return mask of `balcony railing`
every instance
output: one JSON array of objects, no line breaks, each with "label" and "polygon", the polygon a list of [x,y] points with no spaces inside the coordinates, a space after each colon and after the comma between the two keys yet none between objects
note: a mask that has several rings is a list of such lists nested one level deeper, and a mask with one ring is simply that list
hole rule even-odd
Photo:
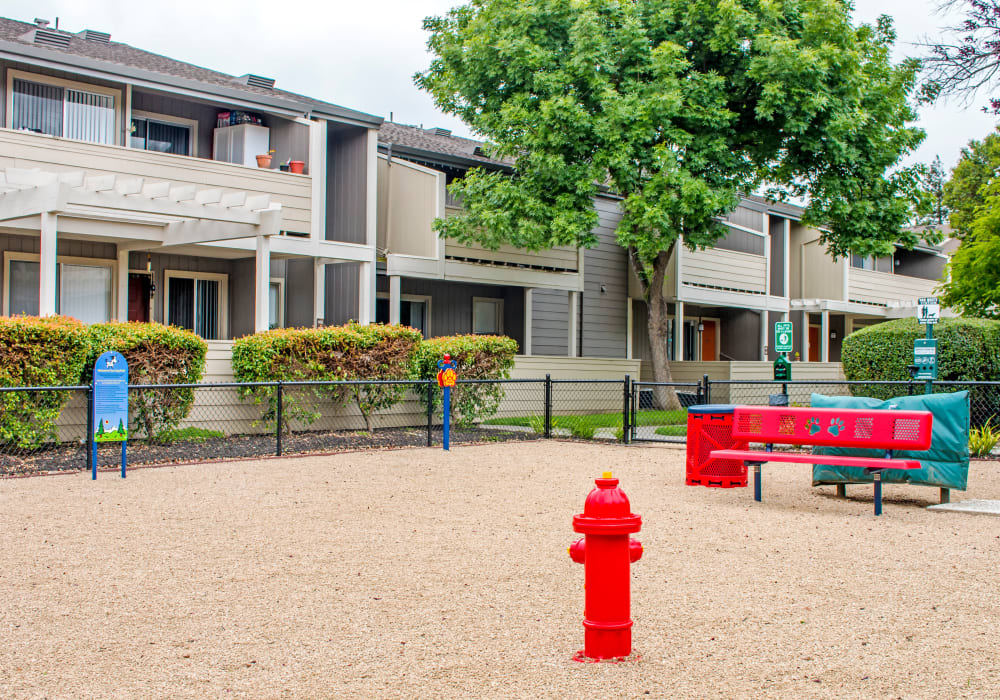
[{"label": "balcony railing", "polygon": [[940,283],[936,281],[896,274],[866,270],[851,267],[848,273],[848,297],[851,302],[882,306],[901,304],[915,304],[917,299],[934,295],[934,290]]},{"label": "balcony railing", "polygon": [[147,182],[168,181],[221,189],[225,191],[242,191],[251,195],[268,194],[272,202],[282,204],[281,230],[306,235],[311,234],[312,196],[312,176],[242,166],[205,159],[101,144],[96,144],[8,129],[0,129],[0,167],[37,168],[51,172],[76,171],[83,170],[89,175],[118,174],[145,178]]},{"label": "balcony railing", "polygon": [[766,259],[762,255],[719,249],[706,249],[695,251],[683,250],[682,255],[682,268],[681,277],[683,284],[703,288],[726,290],[755,294],[766,294]]}]

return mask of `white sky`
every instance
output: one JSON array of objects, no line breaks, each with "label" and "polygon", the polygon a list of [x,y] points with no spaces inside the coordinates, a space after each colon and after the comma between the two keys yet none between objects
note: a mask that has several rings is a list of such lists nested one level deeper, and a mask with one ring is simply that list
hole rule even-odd
[{"label": "white sky", "polygon": [[[279,87],[355,109],[412,124],[452,128],[457,135],[472,135],[461,122],[436,110],[429,97],[413,85],[412,75],[429,64],[421,22],[424,16],[442,14],[461,0],[369,0],[365,2],[326,0],[171,0],[166,11],[122,0],[2,0],[1,15],[30,23],[36,16],[54,21],[58,15],[61,29],[77,31],[87,28],[111,33],[113,40],[237,76],[249,72],[275,78]],[[948,169],[956,163],[961,148],[972,138],[982,138],[997,124],[997,119],[979,111],[985,97],[967,106],[954,101],[922,110],[919,123],[929,134],[914,159],[927,162],[939,153]],[[920,51],[913,44],[925,36],[936,36],[948,21],[933,12],[937,0],[856,0],[856,19],[871,22],[880,14],[892,14],[898,34],[897,59]]]}]

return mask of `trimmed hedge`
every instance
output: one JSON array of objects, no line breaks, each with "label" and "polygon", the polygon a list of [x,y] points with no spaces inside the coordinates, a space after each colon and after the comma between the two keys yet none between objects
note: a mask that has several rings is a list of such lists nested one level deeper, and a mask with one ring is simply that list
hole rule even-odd
[{"label": "trimmed hedge", "polygon": [[[277,329],[243,337],[234,342],[232,360],[234,376],[238,382],[376,380],[408,379],[411,375],[414,354],[421,339],[420,331],[399,325],[361,325],[353,322],[344,326],[319,328]],[[284,394],[283,401],[282,430],[286,430],[293,418],[311,424],[321,415],[315,404],[323,400],[341,404],[353,399],[363,416],[367,429],[372,429],[371,416],[375,411],[388,409],[403,399],[405,386],[347,386],[299,387]],[[276,419],[276,387],[250,387],[240,390],[243,397],[249,398],[257,405],[267,404],[263,423],[274,426]]]},{"label": "trimmed hedge", "polygon": [[[447,352],[455,363],[459,379],[508,379],[518,347],[517,341],[505,336],[462,335],[433,338],[422,342],[417,351],[415,377],[422,379],[435,379],[437,374],[437,364]],[[452,415],[460,425],[468,425],[487,418],[495,414],[504,395],[503,385],[491,384],[476,385],[457,385],[452,392]],[[440,404],[440,391],[433,391],[431,395],[435,410]]]},{"label": "trimmed hedge", "polygon": [[[855,381],[876,380],[906,380],[910,378],[907,366],[913,363],[914,340],[925,337],[925,329],[914,317],[881,323],[864,328],[851,334],[843,340],[842,361],[846,379]],[[944,381],[1000,381],[1000,321],[970,318],[944,318],[935,326],[934,336],[937,340],[938,379]],[[973,403],[987,407],[990,414],[1000,414],[1000,400],[994,390],[970,388]],[[853,394],[885,400],[899,394],[899,387],[871,385],[850,387]],[[948,390],[961,390],[963,386]]]},{"label": "trimmed hedge", "polygon": [[[100,354],[106,351],[119,351],[129,363],[129,384],[192,384],[200,382],[203,375],[208,344],[195,333],[181,328],[154,323],[129,322],[125,323],[92,324],[87,330],[91,340],[91,348],[83,370],[83,383],[89,383],[92,378],[93,366]],[[165,390],[145,389],[129,391],[129,422],[148,439],[173,431],[189,413],[194,401],[194,388]]]},{"label": "trimmed hedge", "polygon": [[[23,316],[0,317],[0,386],[63,386],[79,384],[90,349],[90,342],[85,325],[74,319],[56,316],[42,318]],[[56,421],[71,396],[69,391],[46,391],[33,393],[18,392],[0,393],[0,443],[16,446],[21,449],[37,449],[46,443],[56,441]]]}]

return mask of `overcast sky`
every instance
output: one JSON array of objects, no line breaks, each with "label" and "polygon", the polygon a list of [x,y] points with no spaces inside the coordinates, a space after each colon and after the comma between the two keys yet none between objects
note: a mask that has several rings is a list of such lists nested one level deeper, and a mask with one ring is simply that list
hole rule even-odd
[{"label": "overcast sky", "polygon": [[[425,68],[430,60],[421,23],[424,16],[443,14],[459,0],[369,0],[362,2],[330,0],[172,0],[166,13],[122,0],[2,0],[0,14],[30,23],[36,16],[54,21],[59,16],[60,28],[73,32],[87,28],[111,33],[113,40],[231,74],[254,73],[275,78],[279,87],[352,108],[410,124],[452,128],[458,135],[472,135],[461,122],[436,110],[429,97],[413,85],[412,74]],[[928,163],[938,153],[948,168],[953,166],[968,139],[984,137],[996,124],[996,119],[979,111],[984,98],[967,106],[954,101],[921,110],[920,123],[928,137],[914,158]],[[856,20],[870,22],[880,14],[893,15],[898,33],[897,59],[920,52],[913,44],[925,36],[935,36],[950,21],[934,13],[937,0],[857,0]]]}]

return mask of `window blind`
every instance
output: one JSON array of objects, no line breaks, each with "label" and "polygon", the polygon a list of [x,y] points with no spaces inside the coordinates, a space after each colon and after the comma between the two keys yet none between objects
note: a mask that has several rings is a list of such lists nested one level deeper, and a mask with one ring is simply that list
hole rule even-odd
[{"label": "window blind", "polygon": [[61,136],[63,131],[63,88],[19,79],[13,79],[13,98],[12,125],[15,130],[25,129],[38,133]]},{"label": "window blind", "polygon": [[67,88],[65,99],[65,137],[96,143],[110,144],[114,142],[114,127],[115,123],[114,100],[112,96],[93,93]]}]

